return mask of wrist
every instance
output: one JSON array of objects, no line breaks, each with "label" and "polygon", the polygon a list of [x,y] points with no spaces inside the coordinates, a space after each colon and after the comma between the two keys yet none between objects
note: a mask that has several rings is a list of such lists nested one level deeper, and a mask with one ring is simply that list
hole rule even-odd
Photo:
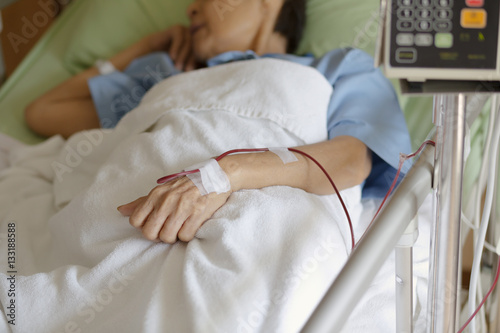
[{"label": "wrist", "polygon": [[303,172],[304,163],[293,163],[285,165],[280,157],[272,152],[258,152],[256,153],[246,153],[227,156],[220,160],[219,164],[226,174],[229,179],[233,193],[242,189],[257,189],[269,186],[283,185],[301,188],[302,176],[307,173]]},{"label": "wrist", "polygon": [[117,70],[124,70],[132,61],[149,53],[153,52],[152,47],[150,43],[147,39],[143,39],[130,46],[124,50],[110,58],[109,61],[114,65]]},{"label": "wrist", "polygon": [[106,75],[111,73],[117,71],[117,70],[113,64],[109,60],[97,59],[94,64],[94,67],[96,67],[98,71],[101,75]]},{"label": "wrist", "polygon": [[226,174],[230,182],[231,186],[231,192],[235,192],[240,190],[244,188],[242,176],[245,173],[242,171],[241,160],[241,155],[230,155],[223,158],[218,162],[220,166]]}]

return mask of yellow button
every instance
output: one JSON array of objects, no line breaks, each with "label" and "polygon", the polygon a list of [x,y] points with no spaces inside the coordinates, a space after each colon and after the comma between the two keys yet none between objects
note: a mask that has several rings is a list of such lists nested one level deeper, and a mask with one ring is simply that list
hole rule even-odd
[{"label": "yellow button", "polygon": [[478,29],[482,29],[486,27],[487,21],[487,12],[483,9],[475,9],[465,8],[467,9],[462,9],[461,14],[461,25],[463,28]]}]

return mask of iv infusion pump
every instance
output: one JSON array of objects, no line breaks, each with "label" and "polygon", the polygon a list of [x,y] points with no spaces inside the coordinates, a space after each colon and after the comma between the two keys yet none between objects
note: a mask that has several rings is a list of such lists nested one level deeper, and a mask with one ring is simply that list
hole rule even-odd
[{"label": "iv infusion pump", "polygon": [[386,75],[391,78],[399,78],[414,82],[422,82],[431,80],[500,81],[500,0],[382,0],[382,21],[380,27],[378,54],[378,62],[383,61]]}]

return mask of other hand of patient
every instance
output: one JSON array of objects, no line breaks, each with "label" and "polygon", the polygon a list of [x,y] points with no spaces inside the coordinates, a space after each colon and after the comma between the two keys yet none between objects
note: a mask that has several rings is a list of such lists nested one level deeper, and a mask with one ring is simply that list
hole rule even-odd
[{"label": "other hand of patient", "polygon": [[147,239],[155,241],[160,241],[171,244],[179,240],[187,242],[193,239],[198,229],[226,202],[232,191],[220,194],[212,193],[202,196],[197,188],[189,178],[185,177],[181,177],[155,187],[147,196],[141,197],[125,205],[118,207],[119,212],[125,216],[130,216],[129,221],[131,225],[141,230],[143,234]]},{"label": "other hand of patient", "polygon": [[189,28],[181,25],[175,25],[166,30],[154,33],[148,36],[143,40],[149,49],[148,52],[164,51],[168,52],[177,69],[187,71],[195,70],[195,60],[192,48],[192,40]]}]

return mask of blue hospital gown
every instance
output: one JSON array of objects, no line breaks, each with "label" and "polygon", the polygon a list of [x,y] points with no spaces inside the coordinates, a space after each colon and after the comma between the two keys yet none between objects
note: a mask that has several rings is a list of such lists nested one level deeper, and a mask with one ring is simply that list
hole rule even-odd
[{"label": "blue hospital gown", "polygon": [[[235,61],[263,58],[273,58],[286,60],[315,68],[326,77],[334,89],[327,112],[327,122],[329,139],[344,135],[355,137],[365,143],[372,153],[372,171],[363,185],[363,197],[381,197],[387,192],[399,166],[399,153],[410,153],[411,147],[407,126],[392,85],[383,75],[379,69],[374,68],[372,57],[360,50],[354,49],[336,49],[319,58],[286,54],[267,54],[259,57],[252,51],[241,52],[237,51],[223,53],[209,60],[206,65],[210,67]],[[167,53],[158,52],[134,60],[123,72],[119,71],[89,79],[88,85],[103,128],[113,128],[125,114],[137,106],[144,95],[153,85],[166,78],[179,73]]]}]

